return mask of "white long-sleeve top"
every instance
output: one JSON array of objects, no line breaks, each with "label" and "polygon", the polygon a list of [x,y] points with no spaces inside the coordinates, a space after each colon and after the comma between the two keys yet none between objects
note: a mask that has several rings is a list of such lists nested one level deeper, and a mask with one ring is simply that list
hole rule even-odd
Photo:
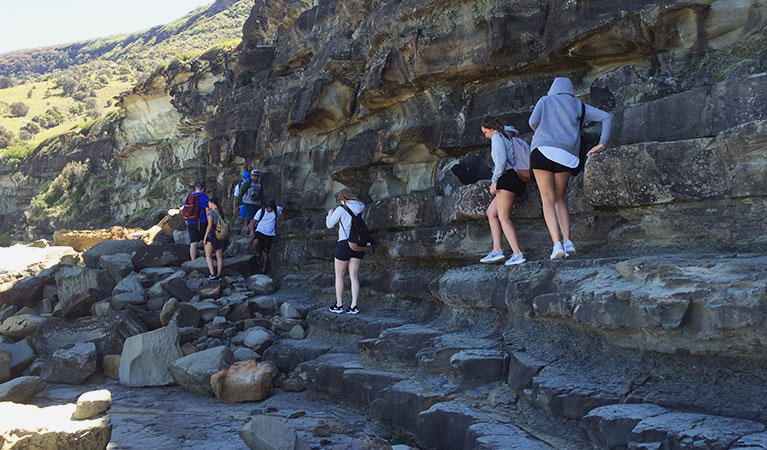
[{"label": "white long-sleeve top", "polygon": [[[338,224],[340,224],[338,231],[338,241],[347,240],[349,237],[349,232],[351,225],[351,216],[342,206],[338,206],[331,212],[329,212],[326,218],[326,228],[332,228]],[[365,205],[357,200],[349,200],[345,204],[355,215],[359,215],[364,211]]]}]

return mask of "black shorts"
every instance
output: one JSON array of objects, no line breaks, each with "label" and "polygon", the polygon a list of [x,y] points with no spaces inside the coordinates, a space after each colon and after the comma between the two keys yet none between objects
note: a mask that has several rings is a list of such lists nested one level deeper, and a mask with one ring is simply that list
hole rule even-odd
[{"label": "black shorts", "polygon": [[187,224],[187,226],[190,243],[195,243],[203,240],[204,234],[207,228],[207,222],[199,222],[197,223]]},{"label": "black shorts", "polygon": [[255,232],[255,239],[259,241],[260,250],[264,252],[269,253],[273,244],[274,236],[268,236],[260,232]]},{"label": "black shorts", "polygon": [[222,241],[215,237],[215,228],[210,231],[207,237],[207,241],[212,245],[213,251],[216,251],[220,249],[225,249],[229,246],[229,241]]},{"label": "black shorts", "polygon": [[517,196],[521,196],[524,192],[526,187],[526,183],[520,179],[518,175],[514,169],[510,169],[503,174],[498,180],[496,185],[496,189],[502,189],[508,191],[514,192]]},{"label": "black shorts", "polygon": [[573,169],[552,161],[544,156],[537,147],[530,155],[530,164],[532,169],[544,170],[550,172],[555,173],[568,172],[572,172]]},{"label": "black shorts", "polygon": [[365,255],[365,251],[354,251],[349,247],[348,240],[337,241],[334,258],[343,261],[347,261],[351,258],[363,259]]}]

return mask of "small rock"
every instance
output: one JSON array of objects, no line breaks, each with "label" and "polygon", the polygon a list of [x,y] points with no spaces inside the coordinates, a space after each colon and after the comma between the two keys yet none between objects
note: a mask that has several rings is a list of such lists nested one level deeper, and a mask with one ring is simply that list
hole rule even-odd
[{"label": "small rock", "polygon": [[217,398],[223,402],[231,403],[263,400],[270,395],[273,379],[279,372],[276,366],[270,362],[257,362],[252,360],[235,363],[230,367],[215,374],[211,377],[210,384]]},{"label": "small rock", "polygon": [[249,288],[253,292],[258,295],[266,295],[274,293],[277,290],[276,285],[273,280],[269,276],[262,274],[258,274],[249,276],[246,281]]},{"label": "small rock", "polygon": [[280,449],[301,450],[308,450],[309,446],[299,438],[295,429],[287,423],[287,419],[278,419],[261,415],[253,418],[246,424],[240,432],[240,436],[250,449],[255,450],[276,450]]},{"label": "small rock", "polygon": [[182,302],[186,302],[190,301],[195,294],[193,292],[182,278],[171,278],[166,280],[164,284],[164,289],[172,296],[178,299]]},{"label": "small rock", "polygon": [[237,362],[254,359],[255,360],[259,359],[260,357],[258,354],[249,348],[243,347],[237,347],[233,353],[235,362]]},{"label": "small rock", "polygon": [[110,390],[97,390],[84,393],[78,398],[73,418],[81,420],[94,418],[103,414],[111,409],[112,403],[112,398]]},{"label": "small rock", "polygon": [[221,296],[222,285],[220,281],[212,281],[203,285],[196,291],[200,298],[217,298]]},{"label": "small rock", "polygon": [[304,382],[297,376],[291,375],[283,380],[280,387],[284,390],[288,392],[301,392],[305,390]]},{"label": "small rock", "polygon": [[294,339],[304,339],[305,337],[305,332],[304,328],[300,325],[296,324],[291,330],[290,333],[290,337]]},{"label": "small rock", "polygon": [[181,358],[172,363],[168,368],[169,373],[178,384],[185,389],[201,395],[214,396],[211,386],[211,376],[227,368],[233,362],[234,357],[231,351],[227,347],[219,346],[218,347],[195,353]]},{"label": "small rock", "polygon": [[103,374],[108,378],[116,380],[119,380],[120,355],[111,354],[113,355],[104,355],[102,366],[103,366]]},{"label": "small rock", "polygon": [[104,300],[91,305],[90,312],[92,316],[99,317],[110,316],[114,311],[111,305],[110,300]]},{"label": "small rock", "polygon": [[72,384],[81,384],[91,375],[96,372],[97,367],[96,358],[97,354],[95,344],[91,342],[76,344],[70,348],[58,350],[53,353],[48,364],[43,367],[42,374],[42,378],[48,382]]},{"label": "small rock", "polygon": [[268,311],[276,309],[276,302],[273,297],[269,296],[259,296],[252,301],[257,305],[260,310],[266,310]]},{"label": "small rock", "polygon": [[302,317],[301,313],[294,307],[288,303],[283,303],[280,307],[280,315],[285,318],[292,319],[301,319]]},{"label": "small rock", "polygon": [[170,322],[171,318],[178,308],[180,303],[176,298],[169,298],[163,306],[159,316],[162,326],[166,326]]},{"label": "small rock", "polygon": [[58,304],[57,312],[53,315],[65,318],[76,318],[88,315],[93,305],[109,297],[107,292],[91,288],[85,292],[76,294],[69,297],[70,298]]},{"label": "small rock", "polygon": [[18,403],[26,403],[46,387],[47,384],[39,377],[35,376],[22,376],[2,384],[0,384],[0,402],[4,401]]},{"label": "small rock", "polygon": [[27,340],[21,340],[13,344],[0,344],[0,351],[5,351],[11,353],[11,371],[12,375],[21,373],[35,359],[36,355],[34,350]]},{"label": "small rock", "polygon": [[176,324],[179,328],[196,327],[200,324],[200,312],[194,307],[186,303],[181,303],[171,318],[171,322]]},{"label": "small rock", "polygon": [[271,332],[261,327],[254,327],[242,332],[235,337],[232,341],[235,345],[240,343],[256,352],[261,352],[273,342],[274,336]]},{"label": "small rock", "polygon": [[100,256],[100,265],[103,269],[107,270],[114,280],[118,282],[133,272],[134,268],[131,255],[126,253],[119,253],[117,254]]},{"label": "small rock", "polygon": [[197,352],[198,352],[198,350],[193,344],[189,343],[185,343],[181,348],[182,353],[184,356],[188,356]]}]

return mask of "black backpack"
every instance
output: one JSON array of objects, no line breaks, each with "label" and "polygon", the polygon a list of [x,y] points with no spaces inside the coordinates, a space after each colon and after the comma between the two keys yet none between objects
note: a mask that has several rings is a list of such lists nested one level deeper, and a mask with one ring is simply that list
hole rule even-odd
[{"label": "black backpack", "polygon": [[372,238],[364,221],[360,215],[355,215],[347,206],[342,205],[345,210],[351,215],[351,226],[350,226],[348,242],[350,249],[354,251],[366,251],[372,249]]}]

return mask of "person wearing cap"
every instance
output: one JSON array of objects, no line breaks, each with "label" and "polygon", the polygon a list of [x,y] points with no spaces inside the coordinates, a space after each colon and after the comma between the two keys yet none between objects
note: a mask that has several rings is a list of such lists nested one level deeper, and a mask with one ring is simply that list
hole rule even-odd
[{"label": "person wearing cap", "polygon": [[254,238],[254,232],[255,222],[253,219],[257,211],[261,208],[262,200],[262,186],[259,181],[260,173],[259,169],[253,169],[250,173],[250,180],[243,182],[239,194],[238,201],[244,206],[245,212],[245,217],[248,222],[246,231],[251,238]]},{"label": "person wearing cap", "polygon": [[254,233],[253,248],[257,256],[261,256],[261,263],[260,272],[265,273],[268,261],[268,256],[270,252],[276,232],[276,225],[277,215],[281,215],[283,211],[282,207],[277,205],[274,200],[269,200],[267,207],[258,210],[254,217],[254,221],[258,223]]},{"label": "person wearing cap", "polygon": [[242,186],[248,181],[250,180],[250,171],[245,171],[242,175],[242,181],[236,184],[234,190],[232,202],[233,202],[232,209],[232,217],[237,217],[237,210],[239,209],[241,217],[245,219],[245,225],[242,232],[244,234],[248,223],[248,219],[246,217],[246,212],[240,194]]},{"label": "person wearing cap", "polygon": [[207,227],[207,213],[209,209],[209,199],[205,192],[205,182],[197,182],[194,186],[194,192],[187,197],[182,205],[188,203],[186,202],[195,198],[198,203],[198,208],[199,218],[196,220],[185,220],[187,227],[190,243],[190,259],[193,260],[197,257],[197,243],[203,240],[203,235]]}]

